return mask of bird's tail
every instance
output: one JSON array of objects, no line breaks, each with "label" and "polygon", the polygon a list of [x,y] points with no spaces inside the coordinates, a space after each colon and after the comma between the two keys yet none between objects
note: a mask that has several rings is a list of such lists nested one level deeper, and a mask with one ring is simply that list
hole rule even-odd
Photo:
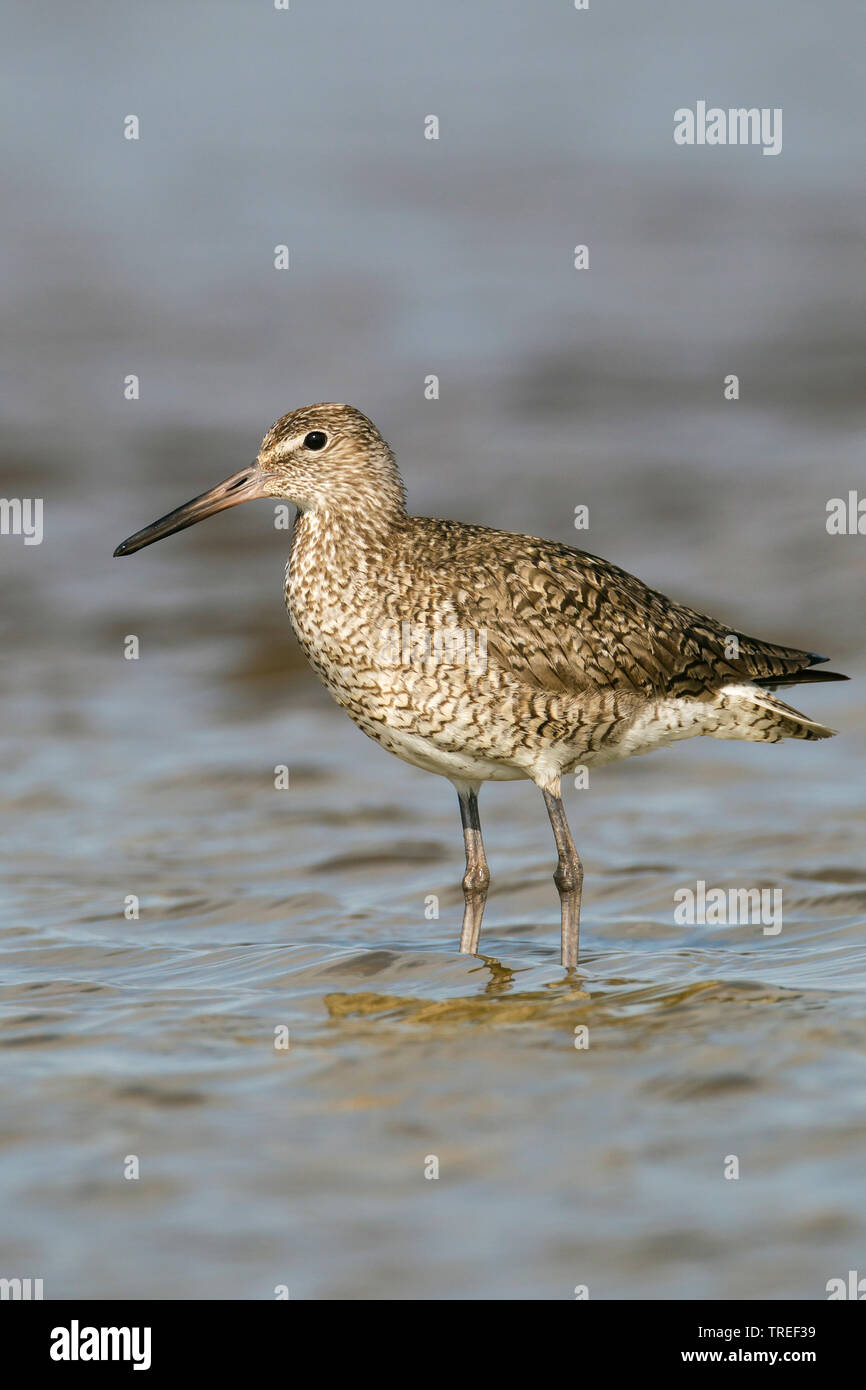
[{"label": "bird's tail", "polygon": [[735,738],[751,741],[777,742],[787,738],[806,740],[818,740],[831,737],[837,732],[799,712],[774,696],[770,691],[755,684],[728,685],[718,692],[717,705],[720,715],[719,726],[713,736],[723,738]]}]

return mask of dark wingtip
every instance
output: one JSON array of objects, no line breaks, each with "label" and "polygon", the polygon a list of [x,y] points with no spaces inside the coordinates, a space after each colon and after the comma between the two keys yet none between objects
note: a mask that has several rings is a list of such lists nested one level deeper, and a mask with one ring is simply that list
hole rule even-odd
[{"label": "dark wingtip", "polygon": [[780,675],[772,675],[751,678],[753,684],[772,690],[798,685],[847,681],[851,678],[844,674],[830,671],[815,671],[809,668],[804,668],[797,672]]}]

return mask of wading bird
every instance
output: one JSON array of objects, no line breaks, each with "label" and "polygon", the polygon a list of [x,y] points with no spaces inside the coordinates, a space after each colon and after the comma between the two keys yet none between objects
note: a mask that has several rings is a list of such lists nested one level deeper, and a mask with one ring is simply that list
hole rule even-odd
[{"label": "wading bird", "polygon": [[114,553],[122,557],[228,507],[255,498],[283,499],[298,509],[286,571],[285,596],[290,621],[304,653],[330,693],[364,732],[405,761],[450,779],[458,794],[465,846],[464,911],[459,950],[476,953],[489,880],[477,805],[482,782],[530,778],[542,792],[559,856],[554,877],[561,901],[561,959],[567,968],[577,965],[582,872],[561,801],[562,774],[644,752],[696,735],[764,742],[823,739],[835,732],[792,709],[772,694],[777,687],[848,678],[811,669],[827,658],[748,637],[665,597],[616,565],[563,544],[458,522],[410,516],[393,452],[370,420],[351,405],[327,403],[295,410],[279,419],[265,436],[254,464],[125,540]]}]

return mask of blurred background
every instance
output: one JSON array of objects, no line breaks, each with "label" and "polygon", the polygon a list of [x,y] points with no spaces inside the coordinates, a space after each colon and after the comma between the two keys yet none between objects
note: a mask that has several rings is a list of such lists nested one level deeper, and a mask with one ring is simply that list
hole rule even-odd
[{"label": "blurred background", "polygon": [[[636,1298],[824,1298],[827,1280],[866,1266],[862,1114],[866,1091],[863,619],[866,537],[827,535],[826,503],[864,482],[864,15],[855,0],[824,9],[804,0],[570,4],[293,0],[287,13],[265,0],[94,0],[16,8],[3,47],[2,493],[45,500],[43,544],[2,536],[4,681],[0,943],[2,1277],[43,1277],[46,1298],[273,1298],[501,1299]],[[110,554],[123,537],[246,464],[274,418],[303,403],[334,399],[359,405],[397,450],[414,510],[547,535],[604,555],[666,592],[754,635],[826,652],[851,685],[791,692],[792,703],[843,732],[833,742],[758,746],[695,741],[593,774],[591,789],[566,793],[585,868],[582,981],[562,978],[550,832],[536,790],[525,784],[486,787],[481,805],[493,880],[479,961],[457,956],[463,850],[453,788],[385,756],[333,707],[304,664],[282,609],[286,540],[266,502],[227,513],[121,563]],[[783,108],[783,151],[675,146],[672,113],[695,103]],[[783,889],[785,930],[674,926],[673,893],[696,883]],[[575,244],[589,245],[590,269],[573,269]],[[740,400],[723,399],[727,374],[740,376]],[[290,790],[274,789],[275,765],[290,767]],[[590,507],[589,531],[572,528],[578,504]],[[140,377],[140,400],[123,399],[127,375]],[[290,247],[290,269],[274,270],[276,245]],[[127,115],[139,116],[140,140],[123,139]]]}]

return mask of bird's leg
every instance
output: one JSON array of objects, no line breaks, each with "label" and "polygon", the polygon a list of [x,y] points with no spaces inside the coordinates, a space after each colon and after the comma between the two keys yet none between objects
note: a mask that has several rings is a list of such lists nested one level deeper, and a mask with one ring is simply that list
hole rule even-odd
[{"label": "bird's leg", "polygon": [[462,882],[465,906],[459,948],[461,953],[477,954],[480,930],[490,878],[482,838],[477,797],[477,787],[462,784],[457,787],[464,837],[466,860],[466,871]]},{"label": "bird's leg", "polygon": [[553,877],[559,893],[561,906],[561,964],[567,968],[575,968],[578,963],[579,925],[583,871],[582,865],[571,836],[557,782],[555,793],[544,789],[543,793],[558,853],[558,863]]}]

